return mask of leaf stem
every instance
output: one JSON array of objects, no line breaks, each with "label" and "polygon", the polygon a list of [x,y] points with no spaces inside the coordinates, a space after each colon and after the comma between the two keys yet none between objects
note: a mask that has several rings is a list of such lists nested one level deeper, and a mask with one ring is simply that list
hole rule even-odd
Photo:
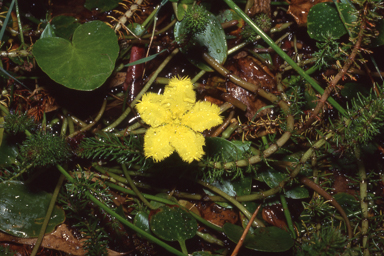
[{"label": "leaf stem", "polygon": [[131,188],[135,193],[138,198],[150,209],[153,210],[155,209],[147,200],[141,193],[137,188],[133,182],[133,181],[130,176],[126,167],[125,164],[123,164],[121,165],[125,176]]},{"label": "leaf stem", "polygon": [[32,251],[31,256],[35,256],[37,253],[45,234],[45,232],[52,214],[58,194],[63,183],[65,178],[65,176],[61,174],[53,193],[52,196],[44,221],[41,227],[39,235]]},{"label": "leaf stem", "polygon": [[[199,184],[211,190],[215,193],[226,199],[227,201],[231,203],[239,209],[249,220],[252,218],[252,214],[240,203],[234,198],[223,192],[223,191],[216,187],[206,182],[200,181],[198,181]],[[256,218],[255,217],[253,224],[254,226],[259,227],[265,227],[264,223],[260,220]]]}]

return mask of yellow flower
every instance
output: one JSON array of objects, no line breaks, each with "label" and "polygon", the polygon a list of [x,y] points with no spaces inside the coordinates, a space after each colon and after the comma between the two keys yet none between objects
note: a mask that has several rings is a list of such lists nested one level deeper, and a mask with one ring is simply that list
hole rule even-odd
[{"label": "yellow flower", "polygon": [[196,95],[190,79],[186,77],[183,78],[173,77],[165,88],[163,96],[153,93],[146,93],[136,107],[143,121],[151,126],[147,131],[144,138],[144,152],[146,157],[152,157],[156,162],[161,161],[169,156],[175,151],[179,154],[184,161],[190,163],[194,160],[200,160],[204,154],[203,147],[206,144],[203,135],[199,133],[222,123],[222,119],[219,114],[221,109],[216,105],[209,102],[196,101]]}]

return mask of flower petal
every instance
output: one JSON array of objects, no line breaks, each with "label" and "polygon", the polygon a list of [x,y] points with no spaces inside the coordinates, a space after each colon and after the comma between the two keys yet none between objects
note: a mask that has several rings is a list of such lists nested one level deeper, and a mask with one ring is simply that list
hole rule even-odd
[{"label": "flower petal", "polygon": [[137,109],[143,121],[149,125],[156,127],[163,124],[171,121],[171,113],[162,103],[163,98],[164,100],[164,95],[159,95],[155,93],[147,93],[143,95],[142,99],[136,106]]},{"label": "flower petal", "polygon": [[220,108],[216,105],[210,102],[200,101],[195,104],[191,110],[182,117],[181,123],[189,127],[195,131],[200,132],[213,127],[222,123],[222,117],[218,114],[220,114]]},{"label": "flower petal", "polygon": [[155,162],[158,162],[163,160],[172,154],[175,148],[170,144],[170,138],[175,137],[174,129],[172,125],[165,125],[155,128],[149,128],[146,133],[144,139],[144,152],[146,157],[152,157]]},{"label": "flower petal", "polygon": [[193,85],[190,78],[186,77],[182,78],[178,77],[173,77],[165,88],[164,93],[165,100],[163,101],[171,110],[173,114],[173,118],[179,118],[193,106],[196,100],[196,94],[193,88]]},{"label": "flower petal", "polygon": [[205,141],[204,137],[200,134],[195,132],[187,127],[181,125],[176,127],[176,133],[171,139],[170,143],[175,149],[183,160],[190,163],[194,160],[200,160],[204,154],[203,147],[205,145]]}]

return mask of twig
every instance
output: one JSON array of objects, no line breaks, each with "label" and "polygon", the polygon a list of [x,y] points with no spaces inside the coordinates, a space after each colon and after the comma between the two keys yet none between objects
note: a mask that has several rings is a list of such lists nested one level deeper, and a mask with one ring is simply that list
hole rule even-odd
[{"label": "twig", "polygon": [[261,206],[261,204],[260,204],[253,214],[246,227],[242,235],[233,252],[231,255],[232,256],[236,256],[238,253],[242,245],[249,230],[253,221],[255,218]]},{"label": "twig", "polygon": [[350,56],[348,58],[343,67],[340,71],[329,84],[322,95],[322,96],[314,110],[309,118],[303,126],[303,128],[299,131],[302,131],[311,125],[314,121],[321,109],[322,109],[330,94],[337,84],[344,76],[347,72],[349,68],[352,64],[360,48],[363,36],[364,29],[366,28],[365,20],[363,20],[360,29],[357,42],[356,43],[352,51]]}]

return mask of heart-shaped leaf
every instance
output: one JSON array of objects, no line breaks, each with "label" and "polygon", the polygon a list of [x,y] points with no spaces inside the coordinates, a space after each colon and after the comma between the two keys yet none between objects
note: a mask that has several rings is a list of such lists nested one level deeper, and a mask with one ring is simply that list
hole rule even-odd
[{"label": "heart-shaped leaf", "polygon": [[[269,227],[264,227],[255,229],[253,234],[248,233],[245,238],[243,243],[244,247],[257,251],[274,252],[281,252],[289,250],[294,244],[294,240],[291,238],[289,233],[283,230],[273,226]],[[228,237],[232,241],[236,243],[239,241],[244,231],[244,229],[239,226],[230,223],[226,223],[223,227],[224,232]]]},{"label": "heart-shaped leaf", "polygon": [[44,38],[40,39],[34,44],[33,53],[39,66],[52,79],[58,83],[72,89],[87,91],[93,90],[101,86],[111,74],[114,68],[119,49],[117,38],[113,30],[104,23],[100,21],[93,21],[80,26],[74,31],[72,42],[58,37]]},{"label": "heart-shaped leaf", "polygon": [[[37,237],[39,233],[47,211],[52,195],[43,191],[32,191],[20,181],[8,181],[0,183],[0,230],[11,235],[24,238],[29,237]],[[64,211],[59,207],[55,207],[47,227],[46,233],[52,232],[56,226],[64,222],[65,218]]]}]

